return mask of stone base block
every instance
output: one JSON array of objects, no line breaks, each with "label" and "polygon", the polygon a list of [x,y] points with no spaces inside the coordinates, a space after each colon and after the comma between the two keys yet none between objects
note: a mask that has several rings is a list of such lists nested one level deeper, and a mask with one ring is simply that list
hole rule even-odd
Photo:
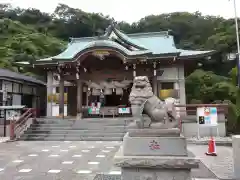
[{"label": "stone base block", "polygon": [[132,168],[122,168],[122,180],[191,180],[190,170],[174,170],[176,169],[168,170],[150,169],[146,168],[144,169]]},{"label": "stone base block", "polygon": [[193,157],[175,156],[125,156],[123,153],[123,147],[121,146],[119,150],[115,155],[114,160],[114,165],[118,167],[127,168],[131,168],[135,167],[140,168],[162,169],[185,169],[198,168],[200,161],[200,160]]},{"label": "stone base block", "polygon": [[124,137],[123,140],[123,155],[128,156],[187,156],[187,146],[186,139],[183,137],[130,137],[128,132]]},{"label": "stone base block", "polygon": [[129,129],[128,132],[130,137],[179,137],[180,135],[180,130],[179,128],[163,129],[149,129],[145,128],[147,129]]},{"label": "stone base block", "polygon": [[114,158],[114,165],[122,168],[122,180],[191,180],[191,168],[197,168],[200,162],[197,158],[174,156],[125,156],[122,151],[123,147],[120,147],[119,151],[116,154]]}]

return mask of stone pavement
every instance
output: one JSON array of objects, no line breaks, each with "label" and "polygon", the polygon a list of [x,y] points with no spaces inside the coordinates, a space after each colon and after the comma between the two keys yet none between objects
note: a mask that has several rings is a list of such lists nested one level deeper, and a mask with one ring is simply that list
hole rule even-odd
[{"label": "stone pavement", "polygon": [[[63,142],[43,141],[15,141],[17,142],[0,143],[0,180],[93,180],[96,174],[102,174],[114,176],[114,175],[119,177],[121,174],[120,168],[112,166],[112,160],[121,143],[122,142],[105,142],[97,141],[99,142],[90,141],[86,142],[82,141],[76,141],[72,142],[68,141]],[[216,170],[215,165],[211,165],[211,163],[217,163],[221,162],[220,164],[228,166],[229,161],[221,163],[222,156],[214,157],[205,157],[204,154],[208,146],[203,146],[189,145],[189,149],[196,155],[202,158],[204,163],[209,164],[212,171]],[[197,178],[194,180],[212,180],[217,177],[202,164],[201,164],[199,169],[193,170],[193,176]],[[222,173],[226,171],[225,169],[219,167],[218,171]],[[220,154],[225,153],[225,150],[220,150],[220,146],[218,150]],[[213,178],[211,179],[196,179],[198,178]],[[215,158],[215,161],[210,161]],[[229,154],[226,156],[230,156],[230,152]]]},{"label": "stone pavement", "polygon": [[217,156],[206,156],[205,153],[207,151],[208,147],[207,145],[188,145],[188,150],[190,150],[196,157],[200,158],[203,163],[217,176],[217,178],[226,180],[229,179],[234,179],[233,170],[233,160],[232,158],[233,156],[231,147],[217,146],[216,148],[217,152]]},{"label": "stone pavement", "polygon": [[120,169],[112,167],[112,159],[119,147],[120,142],[45,142],[40,142],[34,141],[30,142],[24,141],[16,141],[18,142],[0,143],[0,180],[88,180],[93,179],[96,174],[121,174]]}]

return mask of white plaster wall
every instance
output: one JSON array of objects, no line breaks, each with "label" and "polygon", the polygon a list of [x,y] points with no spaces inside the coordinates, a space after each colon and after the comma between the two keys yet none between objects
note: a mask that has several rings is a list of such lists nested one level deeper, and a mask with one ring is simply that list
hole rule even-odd
[{"label": "white plaster wall", "polygon": [[162,89],[161,88],[161,82],[174,82],[174,89],[178,89],[180,94],[179,93],[180,99],[180,104],[186,104],[185,84],[184,70],[184,66],[182,65],[178,65],[180,66],[168,67],[159,68],[159,70],[163,70],[163,72],[162,76],[157,76],[158,84],[158,90]]},{"label": "white plaster wall", "polygon": [[159,70],[163,70],[164,71],[162,75],[163,76],[159,76],[158,75],[157,80],[165,82],[163,81],[176,81],[182,79],[180,80],[184,79],[184,66],[182,65],[178,65],[180,66],[168,67],[159,68]]},{"label": "white plaster wall", "polygon": [[[52,104],[52,116],[56,116],[54,117],[59,116],[59,105],[58,104],[54,104],[53,106]],[[64,105],[64,116],[67,116],[67,105]]]}]

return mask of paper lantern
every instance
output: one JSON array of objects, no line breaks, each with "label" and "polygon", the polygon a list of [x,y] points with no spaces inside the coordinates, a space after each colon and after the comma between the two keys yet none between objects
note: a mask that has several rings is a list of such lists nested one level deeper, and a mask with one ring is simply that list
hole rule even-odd
[{"label": "paper lantern", "polygon": [[120,95],[124,93],[123,92],[122,88],[116,88],[116,95]]}]

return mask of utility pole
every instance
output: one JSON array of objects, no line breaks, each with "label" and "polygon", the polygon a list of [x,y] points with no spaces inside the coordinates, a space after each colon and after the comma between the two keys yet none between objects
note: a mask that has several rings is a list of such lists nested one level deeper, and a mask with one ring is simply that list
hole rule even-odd
[{"label": "utility pole", "polygon": [[239,89],[240,87],[240,48],[239,35],[239,31],[238,20],[237,13],[236,0],[233,0],[234,7],[235,19],[236,34],[237,48],[237,55],[236,53],[237,57],[236,55],[237,63],[237,84]]}]

